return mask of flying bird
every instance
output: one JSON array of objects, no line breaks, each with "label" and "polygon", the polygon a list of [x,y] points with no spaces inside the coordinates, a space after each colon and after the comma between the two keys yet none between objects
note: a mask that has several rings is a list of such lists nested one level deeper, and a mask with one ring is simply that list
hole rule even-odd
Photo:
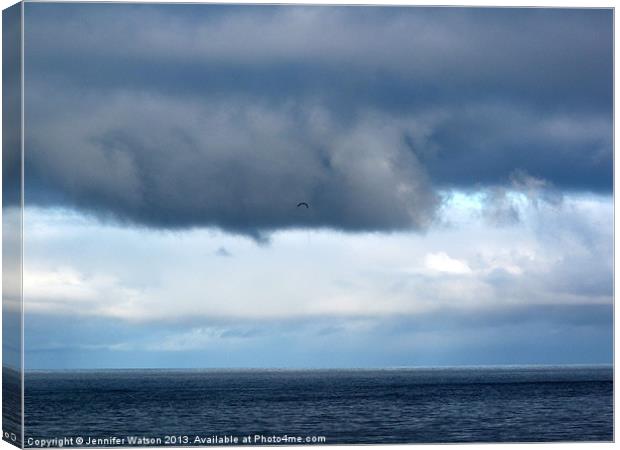
[{"label": "flying bird", "polygon": [[309,206],[306,202],[301,202],[297,204],[297,206],[298,208],[302,206],[305,206],[308,210]]}]

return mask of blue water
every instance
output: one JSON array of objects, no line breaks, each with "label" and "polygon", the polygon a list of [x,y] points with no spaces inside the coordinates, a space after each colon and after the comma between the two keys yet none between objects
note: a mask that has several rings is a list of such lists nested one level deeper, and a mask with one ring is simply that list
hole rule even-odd
[{"label": "blue water", "polygon": [[348,443],[409,443],[458,442],[609,441],[613,439],[613,380],[611,367],[503,367],[499,368],[458,368],[359,370],[133,370],[30,372],[26,373],[25,419],[26,446],[29,438],[77,437],[92,438],[139,436],[153,437],[186,436],[191,446],[195,437],[263,435],[268,436],[325,436],[325,444]]}]

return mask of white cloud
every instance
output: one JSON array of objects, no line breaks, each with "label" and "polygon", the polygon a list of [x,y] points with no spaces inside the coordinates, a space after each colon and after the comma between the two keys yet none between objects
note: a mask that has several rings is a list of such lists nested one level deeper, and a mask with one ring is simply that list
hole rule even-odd
[{"label": "white cloud", "polygon": [[425,260],[425,265],[428,269],[439,272],[457,274],[469,274],[473,272],[465,261],[464,261],[449,257],[445,252],[441,252],[437,253],[431,253],[426,255]]},{"label": "white cloud", "polygon": [[[475,310],[534,304],[610,304],[612,300],[612,236],[613,204],[610,197],[576,196],[566,198],[561,208],[531,208],[520,224],[509,227],[490,227],[480,215],[476,202],[461,198],[453,208],[448,201],[443,213],[448,222],[458,215],[458,226],[436,227],[424,235],[413,233],[342,233],[334,231],[287,230],[275,233],[269,245],[258,245],[250,239],[209,229],[170,232],[125,228],[50,210],[31,208],[26,211],[25,273],[24,288],[27,313],[86,315],[112,317],[128,321],[255,320],[323,317],[370,318],[420,314],[448,309]],[[225,259],[216,254],[221,247],[232,255]]]}]

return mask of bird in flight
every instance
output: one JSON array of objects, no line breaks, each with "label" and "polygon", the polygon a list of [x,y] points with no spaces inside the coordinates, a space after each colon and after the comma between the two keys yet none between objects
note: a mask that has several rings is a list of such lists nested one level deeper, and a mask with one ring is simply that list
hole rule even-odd
[{"label": "bird in flight", "polygon": [[297,206],[298,208],[302,206],[306,206],[304,207],[308,209],[309,207],[309,206],[306,202],[301,202],[297,204]]}]

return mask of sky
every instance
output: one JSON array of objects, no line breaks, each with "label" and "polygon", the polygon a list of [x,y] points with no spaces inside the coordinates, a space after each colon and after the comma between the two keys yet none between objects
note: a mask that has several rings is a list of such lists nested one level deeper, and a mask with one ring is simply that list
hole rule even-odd
[{"label": "sky", "polygon": [[25,10],[25,123],[24,297],[27,369],[142,367],[380,367],[503,364],[594,364],[611,362],[613,325],[612,10],[306,6],[268,6],[26,3]]}]

